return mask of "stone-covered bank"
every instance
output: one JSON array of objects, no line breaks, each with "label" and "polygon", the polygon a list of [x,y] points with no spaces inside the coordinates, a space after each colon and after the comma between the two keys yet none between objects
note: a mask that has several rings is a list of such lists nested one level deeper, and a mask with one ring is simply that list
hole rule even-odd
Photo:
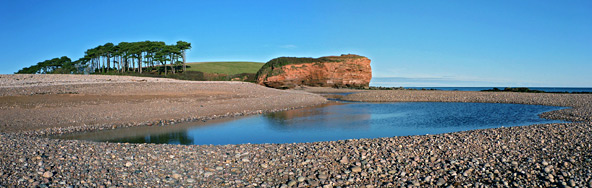
[{"label": "stone-covered bank", "polygon": [[400,186],[429,187],[592,187],[592,124],[590,116],[592,95],[503,93],[499,94],[481,92],[395,91],[384,92],[380,91],[354,94],[345,98],[352,100],[401,101],[500,102],[570,106],[574,108],[544,114],[548,117],[571,120],[580,119],[579,123],[565,123],[478,130],[435,135],[430,135],[290,144],[253,144],[214,146],[207,145],[197,146],[103,143],[83,141],[49,139],[17,133],[0,133],[0,182],[2,186],[13,187],[45,186],[137,187],[298,187],[396,187]]}]

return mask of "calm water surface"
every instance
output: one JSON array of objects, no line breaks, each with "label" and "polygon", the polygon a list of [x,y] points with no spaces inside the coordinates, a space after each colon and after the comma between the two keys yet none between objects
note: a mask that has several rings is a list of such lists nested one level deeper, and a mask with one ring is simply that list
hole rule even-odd
[{"label": "calm water surface", "polygon": [[562,109],[562,107],[535,105],[475,103],[407,102],[401,103],[342,103],[325,105],[321,107],[300,109],[234,119],[182,124],[164,127],[138,127],[69,135],[61,137],[67,139],[76,139],[98,141],[138,143],[162,143],[192,145],[212,144],[217,145],[251,143],[291,143],[325,141],[359,138],[369,138],[446,133],[466,130],[548,123],[562,122],[540,118],[536,115],[543,112]]},{"label": "calm water surface", "polygon": [[[404,88],[413,89],[419,89],[417,90],[426,89],[432,89],[448,91],[479,91],[492,89],[495,87],[406,87]],[[592,88],[570,88],[550,87],[527,87],[532,90],[537,90],[547,92],[566,92],[570,93],[575,92],[592,92]],[[496,87],[502,90],[507,87]]]}]

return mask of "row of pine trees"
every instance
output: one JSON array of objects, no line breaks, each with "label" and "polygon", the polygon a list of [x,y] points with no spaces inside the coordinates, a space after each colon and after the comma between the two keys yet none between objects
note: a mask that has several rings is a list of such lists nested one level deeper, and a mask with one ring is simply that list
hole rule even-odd
[{"label": "row of pine trees", "polygon": [[16,73],[19,74],[41,74],[60,73],[64,74],[89,73],[101,73],[116,72],[120,73],[127,72],[136,72],[141,73],[145,71],[157,70],[162,71],[164,66],[164,71],[165,77],[168,71],[168,67],[170,67],[170,72],[174,74],[180,71],[186,72],[186,51],[191,49],[191,43],[183,41],[179,41],[175,44],[168,45],[163,42],[157,41],[143,41],[141,42],[121,42],[115,46],[113,43],[107,43],[85,51],[85,56],[75,61],[65,56],[44,61],[30,67],[23,68]]}]

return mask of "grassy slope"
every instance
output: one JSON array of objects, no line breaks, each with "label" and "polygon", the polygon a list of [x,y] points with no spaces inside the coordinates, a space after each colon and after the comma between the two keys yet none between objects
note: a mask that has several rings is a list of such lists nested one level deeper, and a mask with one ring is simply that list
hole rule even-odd
[{"label": "grassy slope", "polygon": [[188,68],[186,69],[189,71],[199,71],[209,73],[220,73],[230,75],[238,74],[243,73],[256,73],[265,63],[251,62],[201,62],[199,63],[187,63]]}]

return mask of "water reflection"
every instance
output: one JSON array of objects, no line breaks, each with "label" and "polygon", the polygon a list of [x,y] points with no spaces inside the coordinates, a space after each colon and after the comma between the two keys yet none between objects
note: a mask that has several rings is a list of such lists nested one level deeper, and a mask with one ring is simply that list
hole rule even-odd
[{"label": "water reflection", "polygon": [[139,127],[78,134],[60,137],[64,139],[78,139],[99,141],[139,143],[163,143],[188,145],[193,144],[217,144],[266,143],[287,143],[325,141],[359,138],[371,138],[412,135],[435,134],[476,129],[561,122],[539,118],[537,114],[548,111],[561,109],[561,107],[534,105],[508,104],[474,103],[453,103],[415,102],[413,103],[334,103],[314,108],[307,108],[245,117],[241,118],[188,123],[162,127]]},{"label": "water reflection", "polygon": [[145,136],[135,137],[127,137],[114,139],[110,140],[106,140],[106,141],[110,142],[114,142],[137,143],[146,143],[169,144],[173,144],[190,145],[194,143],[194,139],[187,134],[187,131],[183,131],[179,132],[176,132],[160,134],[150,134]]},{"label": "water reflection", "polygon": [[269,124],[271,129],[282,130],[314,129],[332,129],[336,128],[343,129],[362,129],[370,127],[371,113],[370,114],[371,109],[367,108],[344,108],[341,106],[350,103],[330,103],[315,107],[270,113],[263,115],[265,121]]}]

